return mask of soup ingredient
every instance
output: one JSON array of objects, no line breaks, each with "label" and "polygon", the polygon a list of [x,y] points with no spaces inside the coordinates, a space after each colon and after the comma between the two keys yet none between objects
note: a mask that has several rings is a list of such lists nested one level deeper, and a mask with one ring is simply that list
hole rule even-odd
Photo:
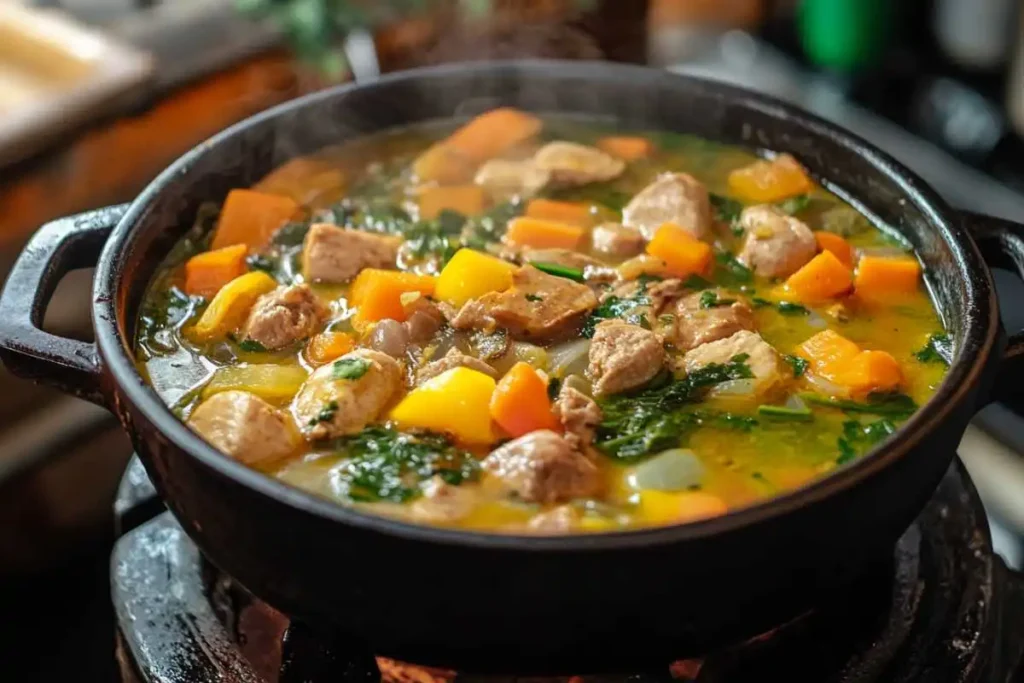
[{"label": "soup ingredient", "polygon": [[388,319],[402,322],[407,320],[409,312],[403,302],[403,297],[413,293],[430,297],[436,290],[438,278],[433,276],[371,268],[365,268],[357,276],[349,291],[350,303],[357,308],[354,321],[357,326],[370,322]]},{"label": "soup ingredient", "polygon": [[666,223],[672,223],[684,229],[694,238],[703,240],[709,238],[711,232],[712,216],[710,200],[705,186],[693,176],[683,173],[664,173],[634,197],[622,211],[623,224],[639,230],[646,239],[652,239],[659,228]]},{"label": "soup ingredient", "polygon": [[438,524],[443,523],[450,524],[468,516],[480,502],[480,494],[469,487],[464,487],[448,483],[440,475],[436,475],[422,485],[422,495],[410,505],[410,514],[413,520]]},{"label": "soup ingredient", "polygon": [[804,223],[769,205],[760,205],[744,209],[737,224],[745,236],[738,260],[760,277],[787,277],[812,259],[816,251],[816,243],[814,235]]},{"label": "soup ingredient", "polygon": [[325,331],[312,337],[307,346],[306,355],[311,363],[319,365],[332,361],[352,350],[355,345],[355,341],[351,335],[343,332]]},{"label": "soup ingredient", "polygon": [[763,203],[775,202],[798,195],[810,192],[813,188],[813,184],[798,161],[788,154],[780,154],[772,160],[759,160],[749,165],[731,172],[728,177],[728,184],[731,191],[745,201]]},{"label": "soup ingredient", "polygon": [[543,262],[538,260],[529,262],[531,266],[544,273],[551,275],[568,279],[580,283],[586,282],[586,278],[582,268],[573,267],[551,262]]},{"label": "soup ingredient", "polygon": [[244,326],[244,339],[255,342],[267,350],[277,350],[314,335],[328,315],[329,311],[319,300],[307,284],[280,286],[259,297],[252,308]]},{"label": "soup ingredient", "polygon": [[284,458],[297,452],[301,440],[288,417],[257,396],[244,391],[231,390],[219,393],[207,399],[196,408],[189,419],[189,426],[213,446],[230,457],[250,465]]},{"label": "soup ingredient", "polygon": [[585,228],[593,226],[594,215],[589,204],[578,202],[565,202],[546,199],[533,199],[526,205],[525,217],[541,220],[572,224]]},{"label": "soup ingredient", "polygon": [[217,369],[202,390],[201,395],[204,399],[225,391],[242,391],[277,404],[292,398],[309,375],[305,369],[297,365],[280,365],[268,363],[221,367]]},{"label": "soup ingredient", "polygon": [[952,341],[949,336],[943,333],[930,335],[928,341],[924,347],[912,355],[923,363],[940,363],[944,365],[948,365],[948,360],[952,355]]},{"label": "soup ingredient", "polygon": [[560,185],[583,185],[591,183],[608,181],[618,177],[626,167],[622,160],[593,147],[571,142],[555,141],[544,146],[534,155],[534,164],[543,171],[549,172],[553,183]]},{"label": "soup ingredient", "polygon": [[[523,250],[523,259],[538,268],[544,271],[543,265],[567,268],[574,271],[574,276],[569,278],[581,282],[586,279],[585,270],[590,269],[593,273],[594,269],[601,268],[601,263],[593,258],[574,250],[562,248],[532,249]],[[575,272],[579,272],[579,277],[575,277]],[[552,271],[550,274],[559,274]]]},{"label": "soup ingredient", "polygon": [[341,169],[337,168],[328,160],[300,157],[291,160],[270,173],[251,188],[262,193],[288,196],[300,205],[324,205],[340,198],[347,185],[345,173]]},{"label": "soup ingredient", "polygon": [[616,156],[625,161],[634,161],[648,157],[654,152],[654,145],[647,139],[642,137],[622,136],[611,136],[599,139],[596,144],[598,148],[607,153]]},{"label": "soup ingredient", "polygon": [[865,232],[871,229],[871,224],[865,217],[849,206],[840,205],[829,209],[821,214],[820,223],[822,230],[848,238]]},{"label": "soup ingredient", "polygon": [[511,108],[498,108],[481,114],[457,130],[441,144],[455,150],[464,157],[478,164],[501,155],[516,146],[527,141],[539,132],[543,124],[541,120],[530,114]]},{"label": "soup ingredient", "polygon": [[881,303],[892,302],[894,298],[899,298],[917,292],[921,273],[920,263],[912,256],[900,257],[884,257],[865,255],[859,261],[854,282],[855,293],[859,299]]},{"label": "soup ingredient", "polygon": [[525,502],[538,503],[554,503],[596,494],[601,486],[598,467],[585,456],[571,448],[566,440],[553,431],[539,430],[510,441],[491,452],[483,462],[483,468],[498,478],[509,492]]},{"label": "soup ingredient", "polygon": [[519,246],[541,248],[554,248],[575,249],[579,244],[585,232],[584,228],[573,224],[549,220],[545,220],[526,217],[520,217],[510,221],[505,238],[509,243]]},{"label": "soup ingredient", "polygon": [[373,326],[368,345],[375,350],[385,353],[395,359],[400,360],[404,358],[409,346],[409,331],[403,323],[386,317]]},{"label": "soup ingredient", "polygon": [[532,159],[518,160],[493,159],[485,163],[477,172],[473,181],[492,195],[503,196],[518,195],[528,197],[535,194],[547,185],[550,179],[550,174],[547,170],[539,169]]},{"label": "soup ingredient", "polygon": [[688,521],[694,521],[722,515],[728,511],[726,504],[717,496],[701,491],[669,492],[649,490],[640,493],[640,507],[646,519],[650,519],[652,524],[676,524]]},{"label": "soup ingredient", "polygon": [[501,292],[491,292],[465,304],[450,324],[457,329],[490,330],[504,327],[513,338],[539,343],[552,343],[569,337],[578,331],[585,317],[598,303],[591,288],[562,277],[552,276],[528,265],[517,269],[513,275],[513,287]]},{"label": "soup ingredient", "polygon": [[912,414],[917,408],[917,404],[907,395],[896,392],[868,394],[866,401],[858,401],[843,399],[805,392],[800,394],[800,398],[815,405],[831,407],[847,412],[881,415],[894,418],[903,418]]},{"label": "soup ingredient", "polygon": [[420,155],[412,164],[412,170],[415,178],[422,183],[435,182],[444,185],[463,183],[473,178],[477,164],[472,159],[453,147],[446,145],[442,142],[432,146]]},{"label": "soup ingredient", "polygon": [[487,198],[483,189],[476,185],[459,185],[457,186],[431,186],[419,189],[418,194],[419,217],[424,220],[432,220],[438,217],[445,210],[457,212],[465,216],[470,216],[482,213],[486,207]]},{"label": "soup ingredient", "polygon": [[[741,298],[729,294],[720,288],[694,293],[679,299],[674,308],[672,325],[668,335],[673,344],[681,350],[686,351],[707,343],[726,338],[742,330],[756,330],[756,324],[752,308]],[[714,305],[706,306],[707,294],[714,296]]]},{"label": "soup ingredient", "polygon": [[636,229],[626,227],[618,223],[604,223],[594,228],[591,235],[592,246],[595,250],[609,256],[622,257],[633,256],[643,251],[646,241],[641,233]]},{"label": "soup ingredient", "polygon": [[839,455],[836,459],[836,464],[841,465],[854,460],[858,455],[884,440],[896,431],[896,425],[888,419],[881,419],[870,423],[863,423],[857,420],[850,420],[843,423],[843,433],[837,440]]},{"label": "soup ingredient", "polygon": [[583,452],[591,445],[594,439],[596,429],[602,418],[601,410],[595,401],[581,391],[566,383],[562,385],[553,405],[553,410],[565,432],[564,437],[568,444],[574,449]]},{"label": "soup ingredient", "polygon": [[657,229],[652,240],[648,244],[646,248],[647,253],[663,261],[673,276],[683,278],[706,272],[712,260],[712,250],[708,244],[692,237],[690,233],[677,225],[670,223],[666,223]]},{"label": "soup ingredient", "polygon": [[519,361],[499,381],[490,401],[490,412],[492,419],[506,432],[515,438],[536,430],[556,430],[559,426],[558,420],[553,413],[547,390],[547,384],[529,364]]},{"label": "soup ingredient", "polygon": [[428,363],[419,370],[416,376],[417,383],[422,383],[454,368],[459,367],[468,368],[497,379],[497,372],[489,365],[480,359],[464,354],[453,346],[441,359]]},{"label": "soup ingredient", "polygon": [[853,273],[830,251],[822,251],[786,280],[786,291],[798,300],[809,303],[819,303],[846,293],[851,287],[853,280]]},{"label": "soup ingredient", "polygon": [[225,200],[210,246],[214,250],[239,244],[243,244],[252,249],[260,249],[267,245],[275,232],[287,222],[299,214],[299,207],[294,200],[288,197],[241,189],[234,189],[229,192]]},{"label": "soup ingredient", "polygon": [[254,271],[235,278],[219,290],[194,326],[189,331],[190,336],[200,342],[208,342],[226,338],[228,334],[235,332],[242,325],[256,301],[261,296],[277,288],[277,282],[264,272]]},{"label": "soup ingredient", "polygon": [[402,384],[402,367],[399,362],[387,355],[370,349],[357,349],[314,371],[295,395],[291,409],[297,423],[307,439],[315,441],[359,432],[378,417],[391,401]]},{"label": "soup ingredient", "polygon": [[645,384],[660,372],[664,364],[665,354],[661,341],[652,331],[618,320],[606,320],[596,326],[589,353],[589,364],[587,372],[593,381],[595,395],[603,396],[622,392]]},{"label": "soup ingredient", "polygon": [[348,229],[325,223],[311,225],[305,238],[302,255],[302,273],[309,282],[341,283],[348,282],[364,268],[394,268],[400,240],[390,236],[378,235],[358,230]]},{"label": "soup ingredient", "polygon": [[758,407],[758,415],[765,418],[780,421],[813,421],[813,416],[812,411],[808,408],[793,408],[784,406],[768,405],[762,405]]},{"label": "soup ingredient", "polygon": [[457,307],[463,306],[466,302],[492,292],[508,290],[513,285],[513,274],[516,270],[516,266],[493,256],[487,255],[471,249],[460,249],[449,261],[441,272],[436,284],[435,295],[437,299]]},{"label": "soup ingredient", "polygon": [[705,474],[705,468],[692,450],[678,448],[665,451],[652,457],[636,467],[629,479],[630,485],[637,489],[665,491],[681,491],[699,486]]},{"label": "soup ingredient", "polygon": [[589,339],[583,338],[566,342],[553,347],[549,351],[549,368],[552,375],[557,378],[564,378],[572,374],[582,375],[586,368],[591,344]]},{"label": "soup ingredient", "polygon": [[858,345],[832,330],[825,330],[816,334],[797,347],[797,354],[810,362],[811,372],[855,396],[863,396],[873,392],[891,391],[899,387],[903,379],[899,363],[885,351],[862,351]]},{"label": "soup ingredient", "polygon": [[494,440],[489,405],[496,386],[494,378],[487,374],[464,367],[456,367],[426,381],[408,393],[389,414],[401,429],[422,429],[451,434],[457,441],[467,444],[491,444]]},{"label": "soup ingredient", "polygon": [[841,236],[830,232],[820,231],[813,234],[818,245],[820,251],[829,251],[847,268],[852,269],[854,265],[854,254],[853,247]]},{"label": "soup ingredient", "polygon": [[248,248],[245,244],[238,244],[198,254],[190,258],[185,265],[185,293],[211,298],[226,284],[247,271],[246,259]]},{"label": "soup ingredient", "polygon": [[686,372],[691,373],[706,367],[726,363],[738,356],[742,357],[750,372],[751,377],[756,380],[756,393],[763,393],[782,379],[782,370],[781,359],[775,349],[756,333],[744,329],[726,338],[703,344],[687,352],[682,359]]}]

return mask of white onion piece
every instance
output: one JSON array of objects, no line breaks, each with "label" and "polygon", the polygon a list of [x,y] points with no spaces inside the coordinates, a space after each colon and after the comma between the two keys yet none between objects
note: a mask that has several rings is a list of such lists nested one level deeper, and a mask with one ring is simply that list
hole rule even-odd
[{"label": "white onion piece", "polygon": [[726,381],[716,385],[709,393],[714,396],[749,396],[756,393],[757,384],[757,380],[753,378],[746,378]]},{"label": "white onion piece", "polygon": [[636,467],[633,473],[629,475],[628,482],[633,488],[641,490],[678,491],[685,490],[700,484],[706,470],[692,450],[679,448],[663,451]]},{"label": "white onion piece", "polygon": [[578,339],[551,347],[548,351],[549,367],[552,374],[557,377],[563,377],[573,374],[582,374],[586,369],[589,361],[590,339]]},{"label": "white onion piece", "polygon": [[802,411],[806,411],[808,408],[807,404],[797,395],[790,395],[784,404],[784,407],[791,410]]},{"label": "white onion piece", "polygon": [[805,376],[808,380],[819,392],[832,397],[845,398],[848,396],[848,390],[844,387],[833,383],[816,375],[809,374]]},{"label": "white onion piece", "polygon": [[807,324],[814,329],[823,329],[827,328],[827,322],[824,317],[823,317],[812,309],[806,319]]}]

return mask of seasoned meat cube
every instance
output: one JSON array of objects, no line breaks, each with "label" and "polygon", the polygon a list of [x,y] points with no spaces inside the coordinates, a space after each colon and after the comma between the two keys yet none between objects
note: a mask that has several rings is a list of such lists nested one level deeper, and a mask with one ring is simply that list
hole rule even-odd
[{"label": "seasoned meat cube", "polygon": [[577,509],[569,505],[562,505],[551,510],[537,514],[528,522],[528,529],[539,534],[557,534],[570,532],[578,525],[581,515]]},{"label": "seasoned meat cube", "polygon": [[276,350],[287,346],[301,339],[307,338],[315,334],[329,312],[306,284],[279,287],[259,297],[250,312],[243,330],[244,338],[257,342],[268,350]]},{"label": "seasoned meat cube", "polygon": [[246,464],[252,464],[284,458],[296,452],[301,440],[290,418],[256,395],[243,391],[225,391],[214,395],[206,400],[195,409],[188,421],[190,427],[212,445],[227,455]]},{"label": "seasoned meat cube", "polygon": [[491,330],[505,327],[513,337],[534,342],[552,342],[572,336],[578,329],[587,313],[597,305],[596,295],[587,287],[565,278],[549,275],[529,266],[524,266],[513,273],[513,287],[505,291],[489,293],[465,304],[450,322],[457,329],[476,329]]},{"label": "seasoned meat cube", "polygon": [[556,248],[548,248],[544,249],[526,249],[521,254],[521,258],[528,263],[548,263],[581,270],[591,267],[604,265],[599,261],[572,249]]},{"label": "seasoned meat cube", "polygon": [[661,341],[652,331],[615,319],[600,322],[596,327],[589,354],[589,365],[587,371],[594,383],[594,393],[599,396],[617,393],[642,385],[654,377],[662,368],[665,358],[665,352]]},{"label": "seasoned meat cube", "polygon": [[568,385],[563,385],[553,405],[553,410],[565,430],[565,439],[573,449],[583,451],[592,444],[595,433],[595,429],[602,419],[602,412],[596,402],[582,392]]},{"label": "seasoned meat cube", "polygon": [[744,362],[751,370],[759,391],[767,389],[783,377],[780,357],[774,348],[760,337],[757,333],[746,330],[742,330],[726,338],[703,344],[687,352],[683,358],[683,363],[687,372],[692,372],[711,363],[726,364],[737,355],[745,354],[749,356]]},{"label": "seasoned meat cube", "polygon": [[533,159],[538,168],[549,173],[553,183],[561,185],[582,185],[587,183],[608,181],[619,176],[626,167],[623,161],[596,148],[570,142],[556,141],[548,144],[538,150]]},{"label": "seasoned meat cube", "polygon": [[403,373],[402,365],[392,357],[377,351],[366,349],[357,349],[316,370],[300,388],[292,402],[292,413],[307,439],[316,440],[356,433],[377,418],[392,400],[402,383]]},{"label": "seasoned meat cube", "polygon": [[351,280],[364,268],[383,268],[394,267],[401,239],[390,236],[384,236],[362,231],[342,228],[330,224],[322,223],[312,225],[305,238],[302,257],[302,270],[305,278],[312,282],[342,283]]},{"label": "seasoned meat cube", "polygon": [[553,431],[538,430],[508,442],[491,452],[483,461],[483,467],[502,481],[506,488],[526,502],[551,503],[594,495],[601,486],[599,470],[586,456],[571,448],[567,441]]},{"label": "seasoned meat cube", "polygon": [[532,196],[546,185],[550,179],[550,172],[537,166],[532,159],[520,160],[508,160],[497,159],[486,162],[477,172],[473,182],[483,187],[492,195],[504,196],[517,195],[525,197]]},{"label": "seasoned meat cube", "polygon": [[639,230],[647,240],[651,240],[659,227],[666,223],[674,223],[698,239],[710,238],[712,221],[712,211],[708,192],[701,182],[686,173],[676,173],[662,175],[635,196],[623,210],[623,224]]},{"label": "seasoned meat cube", "polygon": [[739,220],[739,226],[744,230],[746,237],[737,259],[761,277],[787,277],[808,262],[816,254],[816,242],[812,231],[801,221],[770,205],[759,205],[744,209]]},{"label": "seasoned meat cube", "polygon": [[[677,302],[673,312],[675,316],[674,325],[670,334],[673,344],[681,350],[686,351],[701,345],[731,336],[741,330],[755,330],[755,321],[752,309],[745,301],[721,290],[707,290],[688,295]],[[710,292],[716,305],[705,307],[701,303],[707,301]]]},{"label": "seasoned meat cube", "polygon": [[479,495],[475,490],[469,487],[461,487],[446,483],[440,476],[435,476],[424,485],[422,496],[410,505],[410,512],[413,519],[417,521],[437,524],[442,523],[453,523],[467,516],[479,502]]},{"label": "seasoned meat cube", "polygon": [[453,346],[442,359],[428,363],[419,370],[416,377],[417,383],[421,383],[456,367],[466,367],[483,373],[497,379],[497,373],[492,367],[483,361],[463,353]]},{"label": "seasoned meat cube", "polygon": [[594,227],[591,237],[593,248],[597,251],[607,255],[626,258],[637,255],[644,250],[646,242],[643,235],[638,229],[624,226],[618,223],[605,223]]}]

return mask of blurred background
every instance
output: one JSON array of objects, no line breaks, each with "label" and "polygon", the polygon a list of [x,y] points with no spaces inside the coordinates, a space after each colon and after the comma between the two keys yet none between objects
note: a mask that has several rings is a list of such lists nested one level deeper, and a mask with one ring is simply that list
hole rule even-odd
[{"label": "blurred background", "polygon": [[[1016,0],[36,0],[0,0],[0,268],[4,274],[30,234],[46,220],[131,199],[169,162],[211,134],[262,109],[336,82],[373,79],[381,73],[442,62],[531,56],[633,62],[740,83],[801,105],[868,138],[925,177],[954,205],[1024,221],[1024,2]],[[117,680],[107,582],[114,492],[131,452],[127,440],[104,410],[11,378],[0,371],[0,657],[31,672],[20,680]],[[1020,567],[1024,519],[1024,406],[992,406],[979,417],[959,450],[990,511],[997,551]],[[67,276],[47,312],[47,329],[81,339],[89,339],[89,270]],[[1024,299],[1024,286],[1006,273],[997,274],[1005,301]],[[1024,306],[1017,317],[1006,317],[1008,328],[1024,328]]]}]

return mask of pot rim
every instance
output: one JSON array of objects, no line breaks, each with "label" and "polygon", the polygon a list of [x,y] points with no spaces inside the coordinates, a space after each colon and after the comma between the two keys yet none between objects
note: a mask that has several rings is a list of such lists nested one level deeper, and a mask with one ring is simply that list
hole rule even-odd
[{"label": "pot rim", "polygon": [[[686,542],[729,532],[796,511],[853,487],[895,463],[945,420],[974,390],[992,356],[1000,330],[993,282],[979,251],[949,206],[921,179],[886,154],[855,135],[780,100],[731,85],[646,67],[608,63],[533,59],[448,64],[393,73],[366,84],[345,84],[291,100],[236,123],[201,143],[172,163],[137,196],[111,235],[98,261],[93,291],[93,319],[97,345],[113,388],[112,405],[127,400],[145,415],[168,441],[222,476],[301,511],[329,521],[412,540],[467,547],[539,552],[604,550]],[[344,506],[274,479],[219,452],[187,427],[143,380],[135,365],[132,341],[124,335],[128,323],[119,316],[122,289],[150,284],[118,279],[117,261],[130,249],[137,225],[147,212],[151,202],[173,178],[186,174],[191,165],[210,149],[250,127],[356,89],[387,88],[390,84],[455,74],[476,76],[509,70],[540,80],[551,74],[610,82],[650,83],[669,88],[676,82],[760,113],[794,122],[814,137],[827,137],[865,159],[901,191],[941,236],[954,255],[953,265],[964,277],[969,327],[944,379],[934,395],[901,426],[896,437],[817,480],[718,517],[679,525],[561,536],[541,536],[461,530],[413,524]]]}]

